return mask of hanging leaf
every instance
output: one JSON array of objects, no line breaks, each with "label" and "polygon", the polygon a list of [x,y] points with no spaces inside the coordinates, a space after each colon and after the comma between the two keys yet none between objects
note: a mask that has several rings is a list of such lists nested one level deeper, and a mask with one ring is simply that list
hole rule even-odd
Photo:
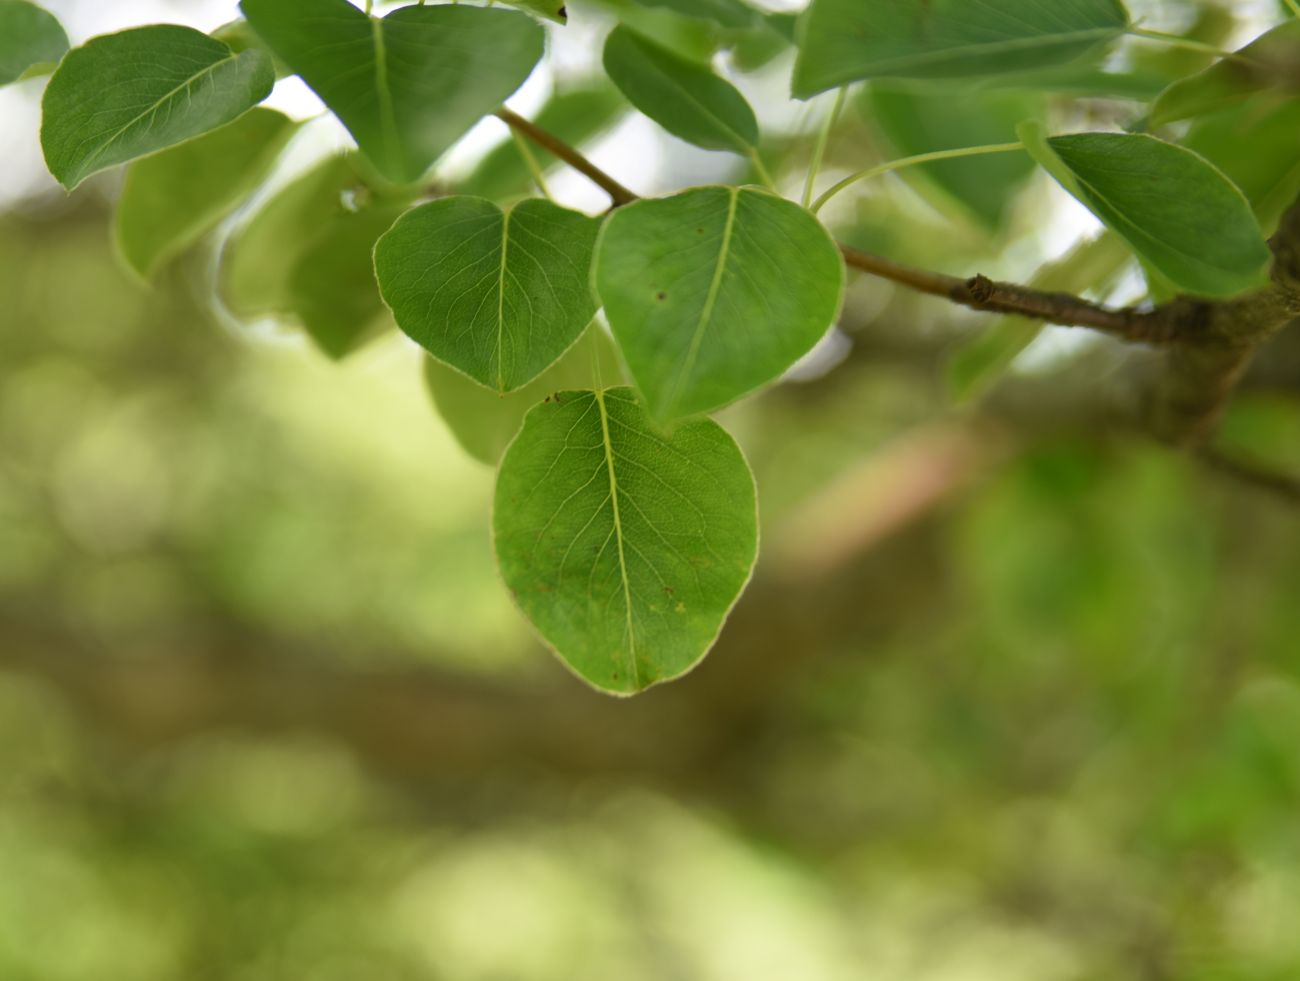
[{"label": "hanging leaf", "polygon": [[160,24],[99,37],[68,53],[49,82],[43,99],[41,140],[48,168],[69,191],[93,173],[162,150],[215,129],[235,119],[269,95],[275,79],[271,61],[262,51],[250,50],[236,55],[227,45],[190,28]]},{"label": "hanging leaf", "polygon": [[115,213],[115,240],[120,254],[138,274],[147,279],[167,260],[192,245],[248,196],[268,173],[297,125],[279,112],[258,107],[215,131],[130,165]]},{"label": "hanging leaf", "polygon": [[612,329],[632,375],[656,418],[666,419],[714,410],[777,378],[821,339],[834,322],[843,294],[844,268],[835,244],[820,223],[796,204],[752,188],[709,187],[694,189],[666,199],[641,201],[620,209],[608,219],[597,252],[594,280]]},{"label": "hanging leaf", "polygon": [[1177,287],[1189,293],[1212,296],[1230,295],[1263,284],[1271,255],[1246,198],[1220,171],[1191,151],[1142,134],[1094,133],[1045,138],[1039,123],[1026,123],[1018,130],[1027,150],[1057,181],[1127,243],[1144,263]]},{"label": "hanging leaf", "polygon": [[735,87],[706,68],[681,58],[625,27],[617,27],[608,37],[604,51],[604,64],[607,74],[634,106],[676,136],[705,149],[730,150],[744,154],[756,146],[759,138],[758,125],[752,109]]},{"label": "hanging leaf", "polygon": [[[458,371],[432,357],[425,358],[425,381],[438,413],[463,449],[476,459],[491,466],[496,466],[530,410],[545,399],[563,391],[590,387],[600,379],[606,383],[622,384],[623,376],[616,348],[606,332],[593,325],[576,344],[535,380],[517,391],[504,395],[487,389]],[[593,358],[599,366],[599,372],[594,371]]]},{"label": "hanging leaf", "polygon": [[1127,13],[1119,0],[988,0],[813,0],[802,26],[800,53],[794,75],[794,94],[801,99],[855,81],[870,78],[962,78],[1018,72],[1058,65],[1093,52],[1122,35],[1130,24]]},{"label": "hanging leaf", "polygon": [[600,221],[540,199],[527,200],[505,211],[484,198],[454,197],[431,202],[405,214],[379,242],[375,252],[375,270],[383,296],[403,331],[436,357],[497,392],[510,392],[527,384],[548,368],[578,339],[597,311],[590,287],[591,261]]},{"label": "hanging leaf", "polygon": [[729,612],[750,577],[757,553],[756,489],[748,465],[732,438],[711,420],[683,423],[669,437],[657,431],[629,388],[602,392],[564,392],[532,410],[502,462],[494,505],[495,548],[501,572],[521,609],[559,656],[580,678],[609,693],[631,694],[680,676],[695,667],[714,643]]},{"label": "hanging leaf", "polygon": [[[872,83],[860,103],[866,116],[878,125],[900,157],[1011,141],[1021,120],[1037,116],[1043,110],[1043,100],[1033,94],[1013,91],[933,92],[909,89],[886,83]],[[990,230],[1000,229],[1012,201],[1035,168],[1032,159],[1022,154],[997,154],[937,162],[901,171],[903,177],[941,190],[941,203],[973,217]]]},{"label": "hanging leaf", "polygon": [[47,11],[25,0],[0,0],[0,86],[52,69],[69,48],[69,41],[59,21]]},{"label": "hanging leaf", "polygon": [[1157,126],[1232,107],[1258,92],[1273,88],[1293,94],[1300,92],[1300,21],[1293,20],[1280,25],[1237,52],[1235,57],[1224,58],[1202,72],[1174,83],[1162,92],[1151,109],[1150,124]]},{"label": "hanging leaf", "polygon": [[517,11],[450,5],[402,7],[382,19],[371,18],[344,0],[242,0],[241,9],[250,24],[272,51],[302,77],[349,130],[363,152],[383,176],[397,183],[417,182],[442,153],[523,84],[543,54],[543,29],[536,21]]}]

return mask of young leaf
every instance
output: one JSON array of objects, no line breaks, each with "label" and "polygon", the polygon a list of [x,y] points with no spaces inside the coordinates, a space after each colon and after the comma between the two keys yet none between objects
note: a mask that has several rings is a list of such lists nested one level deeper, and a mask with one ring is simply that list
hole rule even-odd
[{"label": "young leaf", "polygon": [[666,419],[714,410],[775,379],[813,347],[832,325],[842,302],[845,272],[838,250],[825,229],[801,207],[752,188],[705,187],[664,199],[641,201],[618,210],[608,219],[597,249],[594,282],[629,369],[655,417]]},{"label": "young leaf", "polygon": [[607,74],[634,106],[673,134],[700,147],[747,153],[759,142],[758,125],[752,109],[736,88],[706,68],[682,58],[620,25],[608,36],[604,51],[604,64]]},{"label": "young leaf", "polygon": [[724,28],[735,29],[743,29],[753,26],[757,20],[757,12],[740,0],[634,0],[645,7],[670,9],[686,16],[709,20]]},{"label": "young leaf", "polygon": [[244,199],[267,174],[297,125],[279,112],[258,107],[215,131],[130,165],[115,213],[115,240],[120,254],[137,273],[148,279],[160,265],[198,240]]},{"label": "young leaf", "polygon": [[1081,57],[1118,38],[1129,26],[1128,14],[1118,0],[990,0],[813,0],[802,25],[801,48],[794,75],[794,94],[801,99],[860,79],[970,77],[1020,72],[1055,65]]},{"label": "young leaf", "polygon": [[501,465],[494,505],[494,538],[499,567],[519,606],[560,658],[581,678],[607,693],[632,694],[680,676],[695,667],[714,643],[729,612],[748,580],[757,554],[756,490],[748,465],[732,437],[710,420],[687,421],[667,437],[655,429],[629,388],[601,392],[565,392],[531,410]]},{"label": "young leaf", "polygon": [[1033,158],[1107,227],[1125,241],[1143,262],[1181,290],[1207,296],[1228,296],[1262,284],[1272,255],[1245,198],[1214,166],[1188,149],[1148,136],[1129,133],[1083,133],[1046,139],[1039,123],[1024,123],[1019,134]]},{"label": "young leaf", "polygon": [[[610,126],[628,106],[613,85],[605,84],[558,92],[533,116],[536,125],[572,146],[578,147]],[[532,174],[515,139],[508,139],[485,156],[471,174],[457,185],[460,193],[494,200],[526,193],[531,186]],[[558,160],[540,147],[532,146],[530,151],[545,174]]]},{"label": "young leaf", "polygon": [[1158,126],[1237,105],[1253,94],[1269,88],[1287,89],[1293,94],[1300,88],[1300,73],[1296,70],[1300,59],[1300,21],[1292,20],[1280,25],[1240,50],[1236,57],[1224,58],[1200,73],[1174,83],[1162,92],[1151,109],[1150,124]]},{"label": "young leaf", "polygon": [[[590,387],[598,382],[622,384],[623,376],[617,350],[606,332],[593,325],[575,345],[533,382],[514,392],[504,395],[490,391],[460,372],[432,357],[425,358],[425,382],[437,410],[456,440],[467,453],[490,466],[496,466],[518,431],[528,411],[548,397],[562,391]],[[593,357],[598,361],[599,373],[593,371]]]},{"label": "young leaf", "polygon": [[50,81],[43,98],[41,140],[48,168],[69,191],[91,174],[175,145],[228,123],[268,96],[275,81],[272,62],[263,52],[252,50],[237,54],[224,44],[190,28],[159,24],[99,37],[66,54]]},{"label": "young leaf", "polygon": [[417,181],[434,161],[482,117],[495,109],[525,81],[543,53],[543,29],[534,19],[515,11],[451,5],[402,7],[382,19],[371,18],[344,0],[242,0],[241,11],[269,48],[303,78],[350,131],[360,147],[381,174],[398,184]]},{"label": "young leaf", "polygon": [[516,390],[536,378],[576,341],[597,311],[590,287],[591,261],[600,221],[540,199],[524,201],[504,212],[496,204],[480,198],[454,197],[431,202],[407,213],[377,243],[374,265],[381,292],[402,330],[432,354],[487,387],[502,393]]},{"label": "young leaf", "polygon": [[54,66],[69,48],[68,38],[58,20],[45,10],[26,0],[0,0],[0,87]]},{"label": "young leaf", "polygon": [[[909,89],[886,83],[872,83],[861,102],[864,113],[879,126],[900,157],[1005,142],[1014,138],[1016,126],[1025,119],[1037,116],[1042,110],[1042,99],[1028,93],[1011,91],[933,92]],[[1010,203],[1035,168],[1032,159],[1022,154],[1000,154],[942,161],[903,171],[904,178],[919,177],[941,190],[946,201],[993,230],[1000,228]]]}]

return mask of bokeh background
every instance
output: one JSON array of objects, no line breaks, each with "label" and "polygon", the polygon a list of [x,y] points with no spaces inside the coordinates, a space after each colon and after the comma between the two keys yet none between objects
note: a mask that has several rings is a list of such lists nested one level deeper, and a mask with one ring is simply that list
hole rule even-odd
[{"label": "bokeh background", "polygon": [[[215,248],[196,249],[147,289],[127,274],[108,243],[113,174],[66,198],[43,173],[36,145],[40,80],[0,91],[0,798],[0,978],[11,981],[446,979],[450,981],[841,981],[1280,981],[1300,977],[1300,530],[1295,504],[1073,410],[1059,428],[1039,399],[1102,386],[1133,355],[1066,331],[1047,331],[1015,364],[994,411],[955,407],[945,361],[982,321],[872,281],[854,285],[841,331],[786,384],[723,415],[755,466],[764,509],[764,559],[714,654],[689,678],[623,703],[587,691],[538,646],[496,577],[487,533],[492,472],[463,453],[429,405],[417,351],[391,333],[336,363],[288,328],[235,322],[210,300]],[[835,220],[865,242],[934,267],[1022,277],[1091,229],[1046,181],[1032,181],[1003,229],[960,220],[911,183],[887,181]],[[1300,356],[1293,327],[1265,356],[1225,421],[1222,444],[1300,468]],[[643,121],[625,120],[591,143],[596,160],[643,192],[736,176],[734,160],[685,148]],[[233,2],[49,2],[77,43],[96,33],[157,19],[212,29],[234,15]],[[535,109],[558,74],[584,71],[606,21],[583,15],[514,105]],[[1245,35],[1277,14],[1274,4],[1134,4],[1176,28],[1197,17]],[[761,115],[790,137],[816,124],[781,92],[781,62],[746,83]],[[487,123],[452,154],[451,181],[505,136]],[[324,121],[310,125],[289,156],[306,160],[344,138]],[[871,139],[847,124],[830,166],[847,172]],[[578,177],[556,174],[552,188],[576,207],[603,206]],[[290,81],[275,103],[305,119],[319,108]],[[786,147],[784,184],[797,189],[805,161]]]}]

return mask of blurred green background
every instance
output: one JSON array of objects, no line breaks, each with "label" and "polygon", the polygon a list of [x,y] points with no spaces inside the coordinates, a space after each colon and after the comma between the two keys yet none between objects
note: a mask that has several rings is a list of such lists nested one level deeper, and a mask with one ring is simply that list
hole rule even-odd
[{"label": "blurred green background", "polygon": [[[1076,351],[1055,335],[984,421],[953,409],[944,364],[979,320],[873,282],[855,285],[838,347],[796,381],[724,414],[755,466],[763,502],[764,552],[755,580],[711,657],[689,678],[623,703],[587,691],[538,646],[497,580],[487,531],[492,472],[464,454],[430,408],[417,351],[390,334],[336,364],[288,333],[252,332],[216,317],[209,302],[212,256],[192,254],[150,291],[131,279],[109,249],[107,192],[20,200],[0,217],[0,977],[3,981],[366,980],[554,981],[1285,981],[1300,977],[1300,528],[1294,506],[1167,449],[1036,401],[1118,371],[1114,349]],[[980,231],[886,184],[859,239],[941,269],[995,260],[1023,272],[1025,224]],[[1225,421],[1223,444],[1300,468],[1295,327],[1267,354]]]}]

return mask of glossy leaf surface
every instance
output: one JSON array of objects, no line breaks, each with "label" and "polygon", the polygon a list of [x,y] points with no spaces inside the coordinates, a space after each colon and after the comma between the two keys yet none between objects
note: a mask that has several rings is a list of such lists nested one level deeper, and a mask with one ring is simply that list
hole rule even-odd
[{"label": "glossy leaf surface", "polygon": [[657,431],[629,388],[562,393],[532,410],[502,462],[494,504],[495,545],[500,569],[518,604],[546,641],[575,673],[597,688],[629,695],[689,671],[706,655],[750,575],[757,553],[756,491],[750,469],[732,438],[711,420],[695,420],[677,427],[669,437]]}]

